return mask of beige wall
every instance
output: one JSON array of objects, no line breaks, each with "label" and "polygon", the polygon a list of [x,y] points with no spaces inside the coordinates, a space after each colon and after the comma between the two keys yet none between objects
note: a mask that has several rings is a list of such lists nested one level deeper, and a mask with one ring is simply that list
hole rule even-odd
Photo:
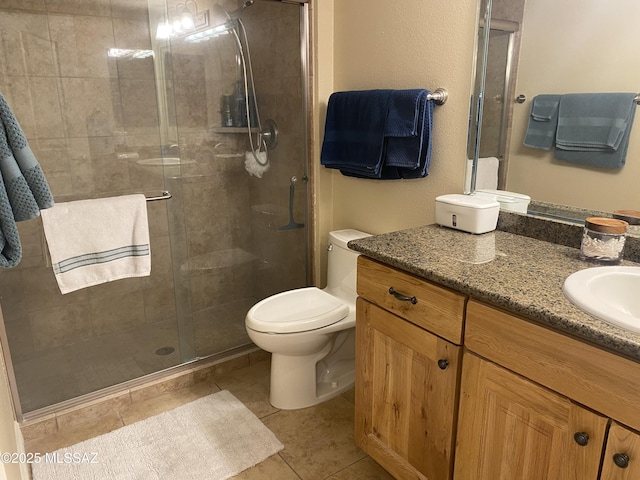
[{"label": "beige wall", "polygon": [[[622,92],[637,92],[639,88],[640,67],[635,59],[640,41],[640,30],[637,26],[637,19],[640,15],[640,3],[626,0],[608,0],[605,7],[600,0],[538,0],[527,3],[523,24],[523,36],[516,94],[525,94],[529,100],[541,93]],[[523,147],[522,142],[525,133],[530,106],[530,101],[514,107],[514,120],[511,141],[511,162],[509,167],[507,189],[528,194],[534,199],[608,211],[616,209],[640,209],[640,198],[637,192],[637,180],[640,176],[640,136],[637,117],[631,135],[626,165],[620,170],[589,169],[553,160],[551,152]]]},{"label": "beige wall", "polygon": [[[446,88],[451,96],[446,105],[435,108],[433,152],[429,176],[423,179],[383,181],[349,178],[336,171],[320,171],[320,216],[329,215],[331,220],[320,221],[321,235],[326,235],[326,229],[355,228],[372,233],[386,232],[434,222],[434,198],[443,193],[462,193],[463,184],[472,58],[474,47],[477,9],[475,0],[460,0],[449,2],[437,2],[433,0],[407,0],[399,3],[383,0],[352,0],[333,2],[333,13],[328,5],[325,12],[319,11],[319,38],[329,34],[333,21],[333,86],[326,80],[331,71],[327,67],[328,57],[320,58],[319,73],[321,81],[318,98],[322,119],[331,91],[384,88]],[[331,196],[330,211],[324,210],[323,196]]]}]

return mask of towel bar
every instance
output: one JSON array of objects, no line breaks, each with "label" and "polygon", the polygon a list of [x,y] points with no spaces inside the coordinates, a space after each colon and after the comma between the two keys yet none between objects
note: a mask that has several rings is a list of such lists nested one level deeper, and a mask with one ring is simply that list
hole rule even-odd
[{"label": "towel bar", "polygon": [[161,195],[160,196],[148,197],[146,199],[147,202],[161,200],[166,200],[172,198],[172,196],[171,192],[167,191],[163,191]]},{"label": "towel bar", "polygon": [[448,93],[446,89],[442,88],[437,88],[435,91],[427,95],[427,100],[434,100],[434,102],[438,105],[442,105],[447,102],[448,97]]}]

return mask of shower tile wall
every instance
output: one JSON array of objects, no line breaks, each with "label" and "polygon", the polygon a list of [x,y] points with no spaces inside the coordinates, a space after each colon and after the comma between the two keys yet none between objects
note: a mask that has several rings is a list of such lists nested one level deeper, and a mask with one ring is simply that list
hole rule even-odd
[{"label": "shower tile wall", "polygon": [[[299,61],[298,10],[292,7],[282,20],[270,1],[248,9],[246,23],[252,50],[260,110],[264,118],[275,118],[282,133],[277,150],[270,152],[271,170],[261,179],[250,177],[244,168],[244,152],[249,149],[246,134],[220,132],[219,98],[229,92],[237,77],[233,42],[192,45],[173,44],[168,79],[175,101],[175,112],[168,118],[177,132],[181,158],[190,162],[177,169],[139,165],[137,159],[160,157],[159,112],[152,59],[118,59],[106,56],[109,48],[151,49],[147,0],[4,0],[0,7],[0,90],[13,108],[43,168],[57,202],[134,193],[157,194],[165,188],[174,192],[174,200],[149,203],[152,261],[151,277],[124,280],[61,295],[49,266],[40,219],[18,224],[25,255],[18,268],[0,271],[0,298],[23,410],[30,411],[179,363],[174,278],[186,283],[193,318],[195,355],[204,356],[249,342],[244,329],[244,313],[258,298],[306,284],[304,229],[280,232],[276,229],[288,223],[289,177],[304,177],[304,122]],[[172,265],[170,227],[181,226],[187,247],[183,263]],[[297,222],[304,222],[305,187],[298,182],[294,214]],[[167,356],[156,356],[156,348],[173,345],[177,351]],[[260,40],[265,34],[275,35],[271,41]]]},{"label": "shower tile wall", "polygon": [[[100,0],[79,2],[70,0],[4,1],[0,10],[0,89],[13,109],[44,170],[57,202],[134,193],[158,194],[164,188],[162,172],[149,172],[127,153],[159,157],[159,135],[152,59],[118,59],[106,56],[109,48],[151,49],[146,1],[117,1]],[[180,361],[178,353],[162,357],[155,355],[155,349],[167,345],[178,346],[166,205],[158,202],[149,205],[153,274],[147,278],[122,280],[61,296],[48,261],[40,218],[18,224],[25,255],[18,268],[0,271],[0,298],[23,410],[29,411],[176,364]]]},{"label": "shower tile wall", "polygon": [[[18,224],[25,255],[18,268],[0,271],[0,298],[23,410],[29,411],[180,363],[174,285],[188,297],[193,330],[182,342],[193,343],[195,356],[205,356],[248,343],[243,317],[254,301],[279,291],[306,285],[305,230],[276,231],[288,222],[290,176],[303,177],[305,152],[298,36],[298,8],[260,1],[245,11],[261,119],[275,118],[281,133],[277,149],[269,153],[271,168],[261,180],[250,176],[244,169],[244,153],[250,149],[246,135],[220,130],[220,95],[231,93],[236,79],[235,47],[230,38],[198,44],[171,43],[166,80],[176,106],[167,115],[157,106],[153,59],[118,59],[106,56],[107,48],[151,49],[147,0],[3,0],[0,9],[0,89],[13,108],[45,172],[57,202],[132,193],[157,194],[165,188],[175,193],[172,200],[148,203],[151,237],[152,275],[146,278],[122,280],[61,296],[49,265],[40,219]],[[137,159],[161,157],[159,117],[164,115],[178,137],[181,168],[139,165]],[[296,186],[294,215],[296,222],[305,222],[305,187],[301,179]],[[154,355],[156,348],[173,345],[177,351],[167,356]],[[176,236],[183,239],[188,251],[175,254]]]}]

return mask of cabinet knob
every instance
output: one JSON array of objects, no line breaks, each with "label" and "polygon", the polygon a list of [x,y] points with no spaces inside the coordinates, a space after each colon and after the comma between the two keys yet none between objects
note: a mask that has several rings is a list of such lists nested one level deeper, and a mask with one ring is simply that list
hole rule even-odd
[{"label": "cabinet knob", "polygon": [[574,439],[577,444],[581,446],[586,446],[588,445],[589,437],[588,433],[584,432],[576,432],[574,435]]},{"label": "cabinet knob", "polygon": [[443,370],[444,370],[448,367],[449,363],[449,361],[445,359],[439,359],[437,362],[439,368]]},{"label": "cabinet knob", "polygon": [[617,466],[621,468],[627,468],[629,464],[629,459],[628,455],[620,453],[617,453],[613,455],[613,460],[616,465]]},{"label": "cabinet knob", "polygon": [[398,292],[392,287],[390,287],[389,290],[389,294],[393,295],[396,299],[403,301],[408,301],[412,303],[413,304],[417,304],[417,299],[415,296],[411,297],[402,294]]}]

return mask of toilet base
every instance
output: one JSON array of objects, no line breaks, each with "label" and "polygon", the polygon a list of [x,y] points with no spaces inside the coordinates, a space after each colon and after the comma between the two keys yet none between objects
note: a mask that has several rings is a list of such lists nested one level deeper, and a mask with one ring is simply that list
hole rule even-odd
[{"label": "toilet base", "polygon": [[317,364],[326,357],[332,348],[332,344],[328,344],[322,351],[309,357],[291,356],[273,353],[271,359],[271,370],[270,403],[276,408],[287,410],[299,409],[316,405],[332,398],[352,388],[354,384],[355,374],[354,361],[341,360],[331,365],[331,371],[323,372],[318,372]]}]

